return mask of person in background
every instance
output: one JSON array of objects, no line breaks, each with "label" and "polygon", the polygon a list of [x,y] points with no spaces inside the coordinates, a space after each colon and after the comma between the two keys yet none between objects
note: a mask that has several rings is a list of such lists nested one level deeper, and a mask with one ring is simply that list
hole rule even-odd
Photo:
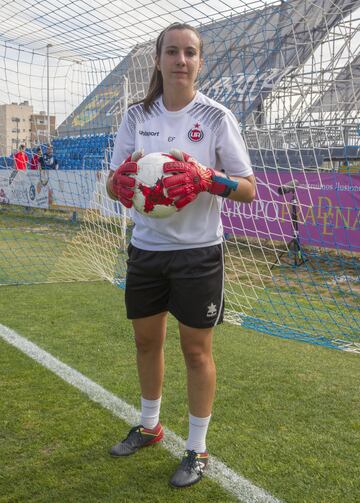
[{"label": "person in background", "polygon": [[42,167],[41,166],[42,152],[41,147],[36,148],[36,152],[32,154],[32,157],[30,163],[30,169],[33,170],[37,170]]},{"label": "person in background", "polygon": [[164,347],[168,312],[178,320],[181,349],[186,363],[189,416],[189,431],[183,459],[170,479],[170,484],[176,488],[189,486],[200,481],[208,463],[206,436],[210,420],[215,392],[216,372],[212,351],[214,327],[223,321],[224,301],[224,262],[221,208],[223,197],[248,204],[255,198],[255,181],[249,157],[236,119],[230,110],[196,90],[196,81],[203,63],[203,45],[199,32],[190,25],[175,23],[161,32],[156,43],[155,65],[147,96],[140,102],[129,107],[117,132],[107,185],[109,196],[120,201],[126,207],[131,208],[135,181],[130,175],[137,173],[137,162],[143,154],[154,152],[170,152],[169,161],[164,164],[164,185],[179,211],[165,219],[149,218],[131,209],[131,215],[135,223],[128,252],[125,300],[128,318],[132,320],[137,353],[137,365],[141,391],[141,423],[133,427],[125,438],[110,449],[111,456],[127,456],[162,439],[164,431],[159,419],[164,371]]},{"label": "person in background", "polygon": [[45,154],[43,156],[43,163],[42,168],[45,169],[50,170],[55,169],[57,170],[59,166],[58,167],[58,162],[56,158],[54,157],[52,145],[48,144]]},{"label": "person in background", "polygon": [[27,169],[27,166],[29,162],[29,159],[27,154],[25,150],[25,146],[24,144],[20,144],[19,149],[14,155],[14,168],[17,170],[21,170],[23,171]]}]

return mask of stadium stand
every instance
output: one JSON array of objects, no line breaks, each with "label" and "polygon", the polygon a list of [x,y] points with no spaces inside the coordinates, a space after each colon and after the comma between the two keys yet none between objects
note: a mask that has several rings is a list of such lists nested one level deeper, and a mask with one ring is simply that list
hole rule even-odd
[{"label": "stadium stand", "polygon": [[55,138],[52,143],[55,155],[59,163],[59,169],[72,170],[84,169],[87,170],[98,170],[103,169],[105,164],[109,161],[110,155],[113,145],[113,136],[110,134],[102,134],[98,135],[92,135],[73,137]]},{"label": "stadium stand", "polygon": [[[92,135],[73,137],[55,138],[52,143],[54,154],[59,164],[59,169],[66,170],[99,170],[103,169],[110,159],[111,152],[113,147],[113,135],[109,134],[102,134],[98,135]],[[0,157],[0,169],[8,169],[13,167],[13,154],[10,157]],[[29,159],[39,146],[37,146],[31,149],[26,149]],[[46,150],[46,145],[40,145],[44,154]]]}]

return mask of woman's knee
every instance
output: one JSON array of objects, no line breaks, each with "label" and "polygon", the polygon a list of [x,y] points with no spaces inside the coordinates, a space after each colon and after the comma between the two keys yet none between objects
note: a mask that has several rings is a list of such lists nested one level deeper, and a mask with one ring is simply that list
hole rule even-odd
[{"label": "woman's knee", "polygon": [[191,369],[199,369],[206,368],[213,365],[213,361],[212,354],[206,351],[202,351],[197,349],[183,349],[184,358],[187,367]]},{"label": "woman's knee", "polygon": [[135,333],[135,343],[137,351],[143,353],[150,353],[154,352],[161,351],[163,347],[163,337],[157,336],[153,336],[153,337],[148,334],[144,335]]},{"label": "woman's knee", "polygon": [[161,313],[151,317],[133,320],[133,326],[136,346],[137,350],[144,353],[162,350],[166,334],[166,323],[167,313]]},{"label": "woman's knee", "polygon": [[212,347],[213,329],[195,329],[179,324],[180,328],[181,346],[185,361],[188,368],[196,369],[204,367],[213,366]]}]

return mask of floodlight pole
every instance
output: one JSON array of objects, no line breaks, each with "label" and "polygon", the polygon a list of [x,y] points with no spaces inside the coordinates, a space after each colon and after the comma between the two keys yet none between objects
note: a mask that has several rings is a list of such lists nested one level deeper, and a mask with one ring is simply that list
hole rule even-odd
[{"label": "floodlight pole", "polygon": [[51,44],[47,44],[46,48],[47,50],[46,54],[47,64],[47,142],[49,145],[51,141],[50,132],[50,85],[49,64],[49,50],[52,46]]}]

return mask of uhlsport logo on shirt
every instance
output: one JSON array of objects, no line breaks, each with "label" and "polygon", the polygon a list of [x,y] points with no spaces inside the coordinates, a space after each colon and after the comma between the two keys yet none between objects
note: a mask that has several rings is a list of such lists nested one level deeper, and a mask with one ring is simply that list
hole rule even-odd
[{"label": "uhlsport logo on shirt", "polygon": [[193,142],[197,142],[201,141],[204,137],[204,133],[201,127],[199,122],[195,123],[193,128],[191,128],[188,132],[188,138]]},{"label": "uhlsport logo on shirt", "polygon": [[145,136],[159,136],[159,131],[146,131],[140,130],[139,133],[140,135]]}]

